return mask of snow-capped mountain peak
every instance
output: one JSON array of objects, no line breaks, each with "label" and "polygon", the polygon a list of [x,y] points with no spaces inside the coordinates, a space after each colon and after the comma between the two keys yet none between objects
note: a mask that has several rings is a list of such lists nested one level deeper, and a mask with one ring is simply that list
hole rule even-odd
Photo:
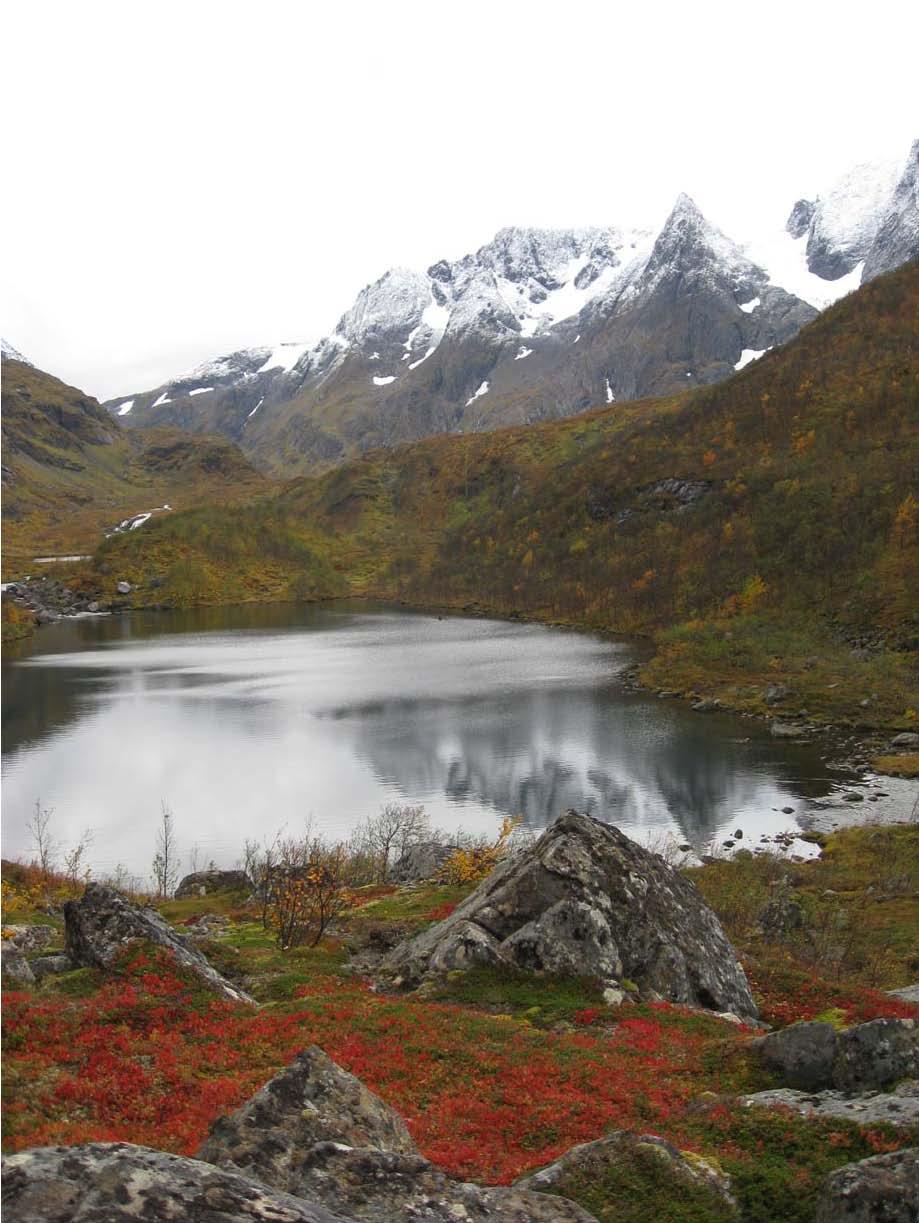
[{"label": "snow-capped mountain peak", "polygon": [[0,354],[5,358],[18,361],[28,365],[32,364],[16,349],[9,342],[4,339],[0,339]]}]

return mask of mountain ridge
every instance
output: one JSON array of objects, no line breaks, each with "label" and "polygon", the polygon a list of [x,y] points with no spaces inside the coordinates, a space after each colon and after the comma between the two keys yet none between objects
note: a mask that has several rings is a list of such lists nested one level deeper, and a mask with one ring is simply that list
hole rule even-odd
[{"label": "mountain ridge", "polygon": [[[684,386],[716,382],[791,336],[816,314],[807,297],[829,300],[854,288],[854,279],[919,253],[919,237],[910,224],[918,143],[898,179],[892,162],[850,175],[823,198],[797,201],[778,247],[766,251],[734,242],[709,222],[688,195],[680,194],[661,229],[505,227],[472,254],[431,264],[425,272],[395,267],[364,287],[330,333],[311,348],[290,344],[283,359],[266,347],[238,351],[148,392],[106,404],[129,427],[144,422],[221,433],[235,441],[260,469],[281,477],[329,467],[358,452],[441,432],[464,432],[569,415],[605,398],[608,402],[675,392]],[[875,246],[884,227],[886,255]]]}]

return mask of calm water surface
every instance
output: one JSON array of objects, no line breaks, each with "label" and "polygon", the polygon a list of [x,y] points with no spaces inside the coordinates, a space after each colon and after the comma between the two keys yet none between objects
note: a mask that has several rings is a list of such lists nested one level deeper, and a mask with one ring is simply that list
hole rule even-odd
[{"label": "calm water surface", "polygon": [[746,841],[794,825],[795,815],[835,787],[814,747],[775,743],[750,721],[694,714],[677,704],[623,691],[618,677],[634,656],[632,646],[541,626],[432,615],[354,604],[318,608],[285,606],[214,609],[73,621],[43,629],[32,644],[7,651],[3,669],[4,856],[30,855],[27,822],[37,799],[54,810],[53,829],[60,842],[73,842],[84,828],[94,829],[93,863],[98,873],[122,864],[147,877],[161,800],[173,810],[183,862],[196,844],[202,857],[230,867],[238,859],[244,839],[299,832],[309,816],[316,827],[339,837],[388,801],[422,803],[439,827],[492,832],[504,814],[521,814],[536,829],[567,807],[587,809],[643,840],[668,831],[702,849],[715,837],[742,827]]}]

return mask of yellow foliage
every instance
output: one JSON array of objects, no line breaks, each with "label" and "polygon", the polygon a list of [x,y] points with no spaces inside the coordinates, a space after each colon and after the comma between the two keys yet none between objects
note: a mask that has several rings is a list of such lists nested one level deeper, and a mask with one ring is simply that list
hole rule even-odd
[{"label": "yellow foliage", "polygon": [[490,874],[506,850],[508,842],[513,832],[522,823],[522,816],[504,817],[496,840],[492,843],[468,848],[459,848],[454,851],[439,870],[437,877],[440,881],[452,885],[460,885],[479,882]]}]

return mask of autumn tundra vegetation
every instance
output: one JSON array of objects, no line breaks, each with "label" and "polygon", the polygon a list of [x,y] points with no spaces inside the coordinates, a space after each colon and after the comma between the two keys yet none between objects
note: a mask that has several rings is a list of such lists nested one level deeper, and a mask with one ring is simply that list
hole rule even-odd
[{"label": "autumn tundra vegetation", "polygon": [[[399,857],[413,845],[438,841],[420,808],[389,807],[345,843],[332,844],[312,834],[246,846],[239,862],[251,879],[246,887],[187,897],[143,895],[177,930],[192,936],[217,969],[252,993],[258,1010],[214,998],[159,948],[129,943],[113,972],[78,967],[5,992],[5,1146],[9,1151],[46,1144],[122,1140],[194,1154],[215,1118],[237,1106],[303,1048],[315,1043],[403,1114],[423,1154],[450,1172],[478,1182],[505,1183],[558,1157],[572,1145],[618,1128],[659,1134],[681,1148],[714,1159],[729,1176],[744,1220],[811,1220],[821,1182],[834,1167],[916,1142],[914,1129],[745,1108],[738,1097],[770,1085],[770,1075],[748,1054],[749,1031],[707,1012],[665,1003],[608,1003],[599,984],[588,979],[484,969],[452,975],[409,996],[376,992],[351,965],[364,948],[412,935],[447,916],[523,834],[508,823],[487,842],[451,839],[436,877],[399,886],[390,880]],[[848,829],[824,839],[820,859],[789,861],[786,852],[738,855],[687,869],[738,951],[764,1022],[778,1026],[815,1017],[843,1026],[882,1016],[919,1017],[919,1008],[882,992],[915,979],[919,969],[914,935],[919,921],[919,826],[909,824]],[[4,928],[39,923],[61,935],[61,902],[80,893],[88,877],[61,870],[48,819],[40,827],[46,856],[2,867]],[[584,1187],[584,1203],[601,1219],[637,1220],[652,1207],[663,1220],[701,1220],[708,1217],[636,1167],[622,1180]],[[165,852],[161,825],[155,853]]]}]

